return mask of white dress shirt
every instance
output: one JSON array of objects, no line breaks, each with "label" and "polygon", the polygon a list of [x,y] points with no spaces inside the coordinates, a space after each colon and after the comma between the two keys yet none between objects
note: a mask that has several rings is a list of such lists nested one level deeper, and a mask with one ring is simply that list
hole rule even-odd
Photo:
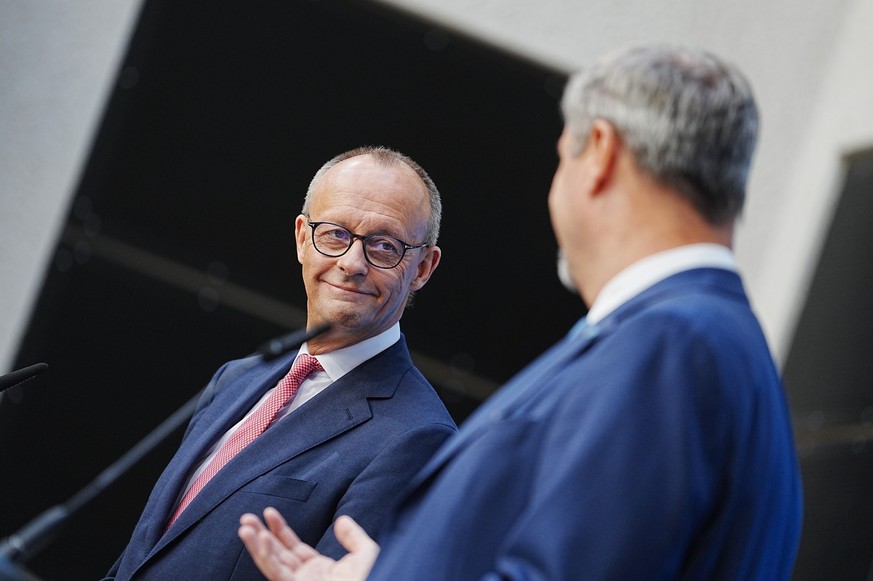
[{"label": "white dress shirt", "polygon": [[717,268],[736,272],[735,260],[729,248],[718,244],[700,243],[683,246],[653,254],[628,266],[607,282],[591,306],[585,319],[589,325],[596,324],[619,307],[655,284],[677,273],[697,268]]}]

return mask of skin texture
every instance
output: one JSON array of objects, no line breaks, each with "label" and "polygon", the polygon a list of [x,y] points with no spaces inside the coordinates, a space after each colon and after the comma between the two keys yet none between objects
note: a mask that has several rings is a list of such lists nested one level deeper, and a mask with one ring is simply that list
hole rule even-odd
[{"label": "skin texture", "polygon": [[[304,215],[299,215],[294,223],[297,258],[300,263],[307,296],[307,327],[312,328],[327,322],[333,325],[330,332],[311,341],[308,345],[313,355],[350,345],[383,332],[400,319],[411,293],[422,288],[438,266],[441,254],[437,245],[407,251],[400,265],[392,269],[382,269],[371,266],[365,259],[362,241],[356,240],[349,251],[341,257],[326,257],[312,246],[311,230]],[[424,241],[429,213],[428,196],[425,186],[412,169],[401,163],[389,166],[382,165],[368,154],[342,161],[326,173],[315,189],[309,211],[311,220],[334,222],[359,235],[387,234],[413,245]]]}]

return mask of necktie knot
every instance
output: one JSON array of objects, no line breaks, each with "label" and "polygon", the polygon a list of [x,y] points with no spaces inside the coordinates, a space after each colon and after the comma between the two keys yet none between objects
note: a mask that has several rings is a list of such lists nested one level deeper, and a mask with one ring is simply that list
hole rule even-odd
[{"label": "necktie knot", "polygon": [[280,381],[277,385],[274,395],[275,404],[273,407],[273,414],[268,417],[267,424],[263,426],[263,430],[272,422],[276,413],[289,401],[295,396],[300,385],[314,370],[324,370],[316,358],[302,352],[295,360],[291,368],[288,372]]},{"label": "necktie knot", "polygon": [[305,353],[301,353],[295,360],[288,374],[291,380],[299,385],[307,377],[314,371],[323,371],[323,368],[317,359]]}]

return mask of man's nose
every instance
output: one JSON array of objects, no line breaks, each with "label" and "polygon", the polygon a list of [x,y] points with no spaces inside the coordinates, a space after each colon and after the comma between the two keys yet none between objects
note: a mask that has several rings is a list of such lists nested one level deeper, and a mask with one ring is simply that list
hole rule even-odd
[{"label": "man's nose", "polygon": [[[347,252],[338,258],[337,265],[349,274],[359,274],[367,271],[369,265],[366,259],[363,240],[355,237],[352,241],[351,246]],[[360,244],[355,243],[360,242]]]}]

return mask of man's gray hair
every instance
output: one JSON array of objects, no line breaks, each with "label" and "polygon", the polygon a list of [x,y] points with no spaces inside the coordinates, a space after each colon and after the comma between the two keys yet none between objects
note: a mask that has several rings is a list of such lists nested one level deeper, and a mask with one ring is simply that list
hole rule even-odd
[{"label": "man's gray hair", "polygon": [[641,46],[612,54],[571,77],[564,92],[562,107],[566,127],[580,149],[586,145],[594,119],[608,121],[615,128],[640,167],[654,178],[689,199],[704,218],[713,225],[725,225],[740,216],[745,197],[746,185],[757,136],[758,112],[749,83],[737,69],[707,52],[672,46]]},{"label": "man's gray hair", "polygon": [[[439,192],[434,182],[423,168],[411,158],[401,153],[383,146],[364,146],[347,151],[336,156],[327,162],[317,171],[308,188],[301,213],[308,215],[309,208],[314,191],[325,174],[338,163],[351,158],[363,155],[370,155],[379,163],[385,166],[390,166],[402,163],[412,169],[422,181],[426,187],[429,198],[430,211],[425,238],[425,242],[429,245],[436,245],[439,233],[442,207]],[[408,241],[413,244],[419,241]]]}]

